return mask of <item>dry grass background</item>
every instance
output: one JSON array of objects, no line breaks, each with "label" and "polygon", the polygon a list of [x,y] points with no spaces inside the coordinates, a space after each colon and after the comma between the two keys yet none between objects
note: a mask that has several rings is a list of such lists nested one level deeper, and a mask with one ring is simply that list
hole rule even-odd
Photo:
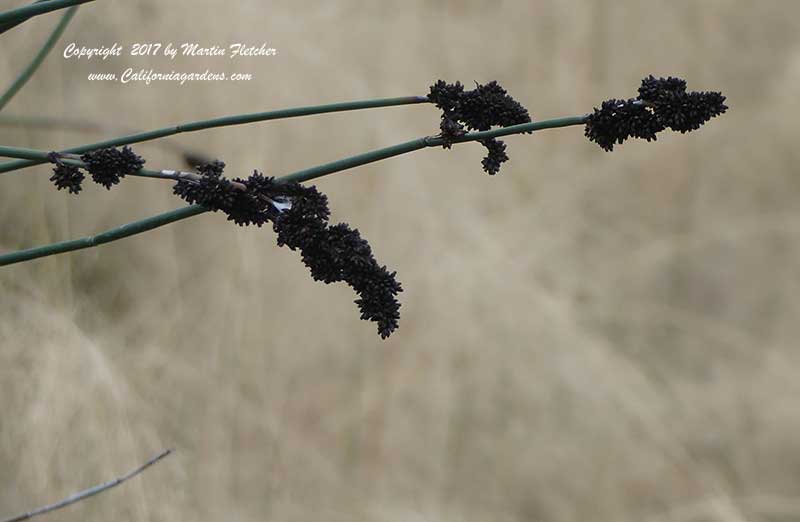
[{"label": "dry grass background", "polygon": [[[630,96],[646,74],[685,76],[693,90],[723,90],[732,110],[694,135],[663,135],[656,144],[630,142],[609,155],[585,140],[579,127],[508,138],[511,161],[495,179],[481,173],[479,145],[421,152],[318,180],[338,219],[354,223],[371,242],[380,261],[397,270],[404,287],[401,329],[382,343],[371,324],[359,321],[349,288],[313,283],[295,253],[275,247],[272,231],[232,227],[220,215],[205,215],[97,249],[6,267],[0,273],[0,516],[23,511],[124,472],[167,446],[179,453],[123,487],[49,517],[53,520],[510,521],[764,522],[800,520],[800,356],[797,349],[800,305],[800,209],[797,136],[800,71],[800,10],[797,2],[481,1],[334,2],[96,1],[82,8],[63,40],[89,45],[159,41],[214,43],[265,42],[279,49],[277,58],[233,60],[123,58],[79,64],[54,54],[7,113],[78,117],[141,129],[227,114],[334,101],[426,93],[434,79],[499,81],[539,119],[585,113],[605,98]],[[435,132],[439,116],[427,105],[265,123],[185,135],[174,141],[224,159],[231,175],[257,168],[275,175]],[[6,251],[90,233],[179,206],[166,184],[133,178],[111,192],[89,186],[78,199],[50,189],[46,167],[2,175],[0,247]],[[86,82],[87,73],[130,67],[255,73],[249,84],[123,85]],[[7,84],[56,21],[50,14],[2,36],[0,75]],[[0,143],[51,149],[103,138],[69,132],[0,129]],[[150,143],[137,147],[152,167],[179,167],[178,157]]]}]

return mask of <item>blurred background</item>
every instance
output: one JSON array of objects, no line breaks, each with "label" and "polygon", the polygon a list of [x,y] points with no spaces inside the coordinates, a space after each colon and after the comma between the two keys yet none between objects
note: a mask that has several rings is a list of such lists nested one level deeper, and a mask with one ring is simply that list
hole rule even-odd
[{"label": "blurred background", "polygon": [[[334,222],[349,221],[370,241],[379,262],[397,271],[403,286],[400,330],[382,342],[373,323],[360,321],[350,288],[313,282],[295,252],[276,247],[272,230],[235,227],[218,214],[207,214],[101,247],[0,269],[0,516],[10,516],[118,476],[169,446],[178,453],[125,485],[50,516],[51,520],[507,521],[724,522],[800,520],[800,356],[797,349],[800,305],[800,203],[799,150],[800,4],[790,1],[456,1],[356,2],[145,0],[85,4],[43,67],[1,114],[89,121],[108,130],[0,126],[0,144],[55,150],[145,129],[237,113],[369,98],[426,94],[433,81],[498,81],[538,119],[584,114],[608,98],[632,97],[646,74],[684,76],[691,90],[722,90],[731,109],[693,134],[662,133],[656,143],[631,141],[606,154],[576,127],[506,138],[510,160],[494,178],[480,170],[484,149],[476,144],[422,151],[315,180],[330,199]],[[168,142],[226,161],[229,176],[246,176],[255,168],[274,176],[438,132],[439,112],[428,104],[252,124],[181,135]],[[78,198],[50,186],[48,166],[4,174],[0,180],[0,249],[9,251],[87,235],[183,205],[166,182],[131,177],[110,192],[89,182]],[[60,56],[68,42],[92,47],[152,41],[226,46],[238,42],[275,47],[278,56],[243,59],[130,57],[78,61]],[[7,85],[34,54],[60,16],[37,17],[2,36],[0,76]],[[252,82],[127,83],[87,82],[87,74],[128,69],[253,73]],[[157,141],[134,146],[152,168],[184,168],[180,155]],[[3,10],[23,4],[2,0]]]}]

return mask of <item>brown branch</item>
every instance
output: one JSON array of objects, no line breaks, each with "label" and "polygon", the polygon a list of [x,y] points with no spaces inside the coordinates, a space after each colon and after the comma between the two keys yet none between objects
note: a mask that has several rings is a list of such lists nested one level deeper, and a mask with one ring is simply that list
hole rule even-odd
[{"label": "brown branch", "polygon": [[58,502],[38,508],[32,511],[5,519],[0,522],[19,522],[63,508],[103,492],[121,484],[139,474],[151,466],[155,464],[173,452],[173,449],[167,449],[132,471],[122,476],[108,482],[87,489],[76,493]]}]

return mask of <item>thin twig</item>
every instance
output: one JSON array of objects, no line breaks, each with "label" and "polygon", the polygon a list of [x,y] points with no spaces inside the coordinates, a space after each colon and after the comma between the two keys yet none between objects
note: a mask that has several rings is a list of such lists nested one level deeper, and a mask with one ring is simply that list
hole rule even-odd
[{"label": "thin twig", "polygon": [[[205,120],[201,120],[130,135],[67,149],[62,152],[83,153],[109,147],[115,147],[148,141],[181,133],[190,132],[220,127],[327,113],[425,103],[431,103],[426,97],[418,96],[374,99],[283,109],[273,111],[235,115]],[[0,163],[0,174],[47,162],[45,160],[17,160]]]},{"label": "thin twig", "polygon": [[0,97],[0,110],[2,110],[32,76],[52,49],[79,8],[75,6],[68,9],[64,14],[59,22],[45,42],[29,64],[19,75],[7,90]]},{"label": "thin twig", "polygon": [[[0,266],[8,265],[57,254],[88,248],[127,237],[207,212],[205,207],[198,205],[191,205],[120,226],[96,235],[74,240],[70,240],[0,255]],[[442,138],[429,136],[339,160],[289,174],[278,179],[285,182],[300,182],[307,181],[330,174],[429,147],[437,147],[443,144]],[[539,130],[586,124],[587,115],[521,124],[487,131],[469,133],[454,140],[460,143]]]},{"label": "thin twig", "polygon": [[15,26],[35,16],[93,1],[95,0],[46,0],[3,12],[0,12],[0,34]]},{"label": "thin twig", "polygon": [[60,501],[34,510],[23,514],[17,515],[3,520],[0,522],[19,522],[25,520],[50,512],[63,508],[96,495],[117,486],[141,473],[173,452],[173,449],[167,449],[132,471],[122,476],[108,482],[87,489],[76,493]]}]

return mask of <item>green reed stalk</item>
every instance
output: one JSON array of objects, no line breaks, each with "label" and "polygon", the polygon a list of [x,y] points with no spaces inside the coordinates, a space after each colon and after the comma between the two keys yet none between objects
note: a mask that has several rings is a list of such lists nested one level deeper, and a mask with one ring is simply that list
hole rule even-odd
[{"label": "green reed stalk", "polygon": [[35,16],[62,9],[94,1],[95,0],[44,0],[18,8],[2,12],[0,12],[0,34],[25,21]]},{"label": "green reed stalk", "polygon": [[[67,149],[61,152],[82,153],[109,147],[115,147],[148,141],[185,132],[191,132],[220,127],[319,114],[424,103],[430,103],[426,97],[417,96],[394,98],[385,98],[300,107],[265,112],[242,114],[192,122],[120,137]],[[47,162],[46,159],[40,160],[25,159],[0,163],[0,174]]]},{"label": "green reed stalk", "polygon": [[75,6],[70,8],[66,11],[57,25],[33,59],[14,81],[11,85],[0,97],[0,110],[2,110],[8,103],[28,81],[39,67],[59,39],[79,7]]}]

